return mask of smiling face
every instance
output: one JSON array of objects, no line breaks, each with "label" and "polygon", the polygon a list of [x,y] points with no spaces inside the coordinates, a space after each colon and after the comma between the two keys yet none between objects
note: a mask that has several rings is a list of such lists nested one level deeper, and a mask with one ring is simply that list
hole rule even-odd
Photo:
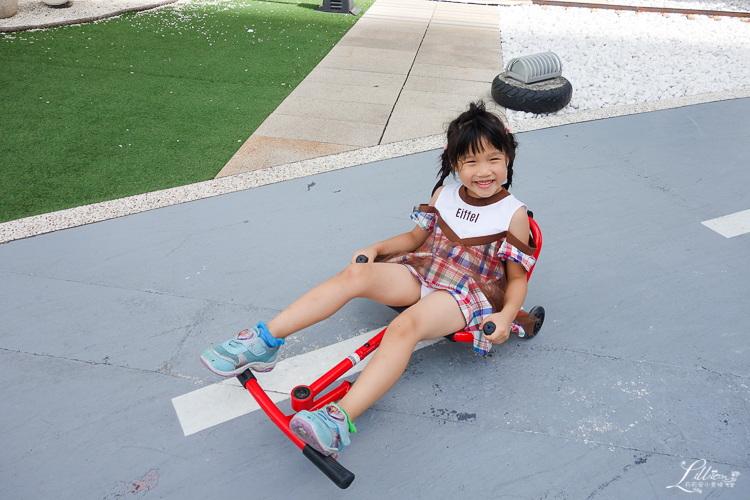
[{"label": "smiling face", "polygon": [[471,150],[458,159],[458,164],[455,169],[463,185],[467,188],[469,195],[476,198],[488,198],[500,191],[507,178],[508,173],[507,169],[508,159],[504,153],[487,141],[483,139],[481,143],[481,150]]}]

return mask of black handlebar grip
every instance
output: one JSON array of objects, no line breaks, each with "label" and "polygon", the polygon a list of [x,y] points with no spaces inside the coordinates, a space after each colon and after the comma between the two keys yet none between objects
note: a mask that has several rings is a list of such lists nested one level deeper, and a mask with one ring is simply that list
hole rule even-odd
[{"label": "black handlebar grip", "polygon": [[356,476],[340,464],[331,456],[327,456],[323,455],[308,444],[303,449],[303,455],[306,457],[340,488],[344,489],[348,488]]},{"label": "black handlebar grip", "polygon": [[494,333],[496,329],[496,325],[492,322],[488,322],[484,324],[483,328],[483,332],[485,335],[490,336]]},{"label": "black handlebar grip", "polygon": [[364,255],[359,255],[356,259],[356,263],[366,263],[368,262],[368,258]]}]

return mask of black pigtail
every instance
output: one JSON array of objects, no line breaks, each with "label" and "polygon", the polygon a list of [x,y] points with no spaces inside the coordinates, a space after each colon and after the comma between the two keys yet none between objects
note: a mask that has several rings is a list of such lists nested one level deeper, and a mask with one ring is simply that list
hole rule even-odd
[{"label": "black pigtail", "polygon": [[432,190],[431,197],[443,185],[445,180],[449,175],[453,173],[453,170],[450,163],[449,156],[447,150],[444,150],[441,158],[442,162],[441,167],[438,173],[439,180]]}]

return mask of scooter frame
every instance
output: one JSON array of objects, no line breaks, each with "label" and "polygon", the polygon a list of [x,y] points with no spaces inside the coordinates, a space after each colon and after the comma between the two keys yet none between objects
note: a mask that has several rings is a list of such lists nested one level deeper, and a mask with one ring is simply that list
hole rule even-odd
[{"label": "scooter frame", "polygon": [[[249,369],[236,377],[250,393],[268,416],[293,443],[301,449],[303,454],[340,488],[347,489],[356,476],[340,464],[331,455],[325,456],[303,441],[290,430],[289,424],[294,414],[302,410],[315,411],[332,402],[340,400],[349,390],[353,383],[345,380],[335,388],[323,394],[326,389],[354,366],[363,360],[378,348],[387,327],[380,331],[358,349],[310,385],[298,385],[291,392],[291,405],[294,413],[285,415],[265,392]],[[529,220],[532,237],[537,247],[533,256],[538,259],[542,245],[542,236],[539,227],[533,218],[533,214],[529,211]],[[473,342],[474,337],[471,332],[460,331],[448,336],[449,339],[458,342]],[[534,329],[534,336],[541,326],[544,318],[544,309],[537,306],[541,313],[541,317]],[[527,281],[533,272],[533,267],[527,272]]]}]

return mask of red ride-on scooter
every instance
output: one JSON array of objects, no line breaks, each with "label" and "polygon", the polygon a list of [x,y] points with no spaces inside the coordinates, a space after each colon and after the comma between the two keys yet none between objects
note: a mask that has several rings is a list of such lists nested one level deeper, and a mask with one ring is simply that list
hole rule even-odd
[{"label": "red ride-on scooter", "polygon": [[[378,348],[387,328],[385,328],[321,377],[310,385],[298,385],[291,391],[291,406],[295,413],[302,410],[314,411],[341,399],[348,391],[352,384],[345,380],[333,390],[321,395],[330,385],[341,377],[355,365],[367,357]],[[251,394],[269,417],[293,443],[301,449],[304,455],[340,488],[345,489],[351,484],[355,476],[331,456],[324,456],[290,431],[289,423],[294,414],[285,415],[268,396],[258,383],[251,370],[249,369],[236,377]],[[545,313],[543,306],[535,306],[528,313],[538,318],[531,332],[526,333],[525,338],[535,337],[544,323]],[[542,236],[539,227],[533,218],[533,214],[528,211],[532,238],[537,247],[533,257],[538,258],[542,245]],[[473,342],[473,333],[460,331],[446,337],[450,340],[458,342]],[[491,335],[495,330],[495,325],[489,322],[484,324],[484,334]],[[360,256],[357,262],[367,262],[366,257]],[[532,275],[533,267],[527,272],[527,280]]]}]

